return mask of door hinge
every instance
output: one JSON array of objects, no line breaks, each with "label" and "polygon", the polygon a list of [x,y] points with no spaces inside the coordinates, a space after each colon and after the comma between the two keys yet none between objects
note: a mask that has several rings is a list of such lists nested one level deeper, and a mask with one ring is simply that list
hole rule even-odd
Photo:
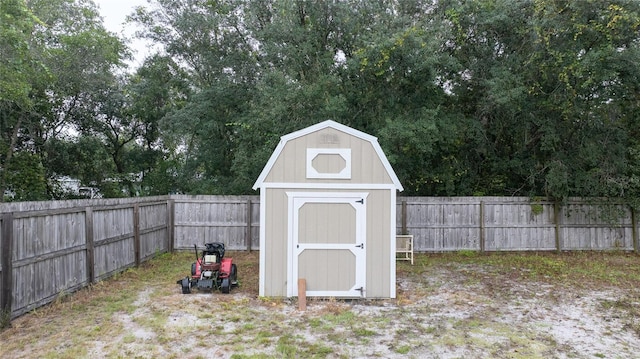
[{"label": "door hinge", "polygon": [[365,291],[364,287],[359,287],[361,288],[356,288],[355,290],[360,292],[360,296],[363,297],[364,295],[364,291]]},{"label": "door hinge", "polygon": [[360,245],[356,245],[357,248],[360,248],[364,249],[364,245],[362,242]]},{"label": "door hinge", "polygon": [[364,199],[359,199],[361,200],[357,200],[356,203],[359,203],[364,204]]}]

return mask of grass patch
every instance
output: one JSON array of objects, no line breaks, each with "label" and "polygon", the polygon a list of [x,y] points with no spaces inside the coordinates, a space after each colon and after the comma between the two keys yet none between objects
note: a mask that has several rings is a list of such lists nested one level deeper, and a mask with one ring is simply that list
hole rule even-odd
[{"label": "grass patch", "polygon": [[502,321],[505,315],[503,304],[517,306],[523,320],[536,311],[524,306],[546,304],[552,308],[584,289],[608,290],[620,294],[612,299],[599,301],[598,314],[623,324],[625,330],[640,334],[640,303],[636,300],[640,283],[640,256],[623,253],[481,253],[473,250],[441,254],[417,254],[414,266],[407,262],[397,262],[399,284],[397,300],[348,301],[310,298],[307,312],[298,311],[295,301],[283,298],[258,298],[258,253],[228,252],[238,266],[242,285],[229,294],[197,292],[183,296],[175,282],[189,273],[194,254],[190,252],[160,255],[149,262],[77,292],[15,320],[12,327],[0,332],[0,358],[31,356],[41,352],[46,357],[207,357],[214,352],[216,356],[238,358],[295,358],[421,356],[434,348],[454,357],[469,349],[469,357],[570,357],[575,354],[569,346],[555,343],[547,328]]},{"label": "grass patch", "polygon": [[620,319],[624,324],[625,329],[632,331],[640,338],[640,303],[637,299],[633,300],[629,298],[621,298],[614,300],[601,300],[600,304],[605,311],[606,312],[610,313],[610,316],[614,316]]},{"label": "grass patch", "polygon": [[531,280],[547,282],[555,284],[567,284],[583,288],[609,286],[627,286],[632,287],[640,284],[640,256],[631,253],[609,252],[567,252],[558,254],[553,252],[495,253],[481,253],[473,251],[460,251],[451,253],[437,254],[424,254],[416,256],[415,265],[404,262],[397,262],[398,272],[410,279],[424,277],[429,271],[439,268],[450,268],[454,266],[470,284],[479,283],[476,281],[488,278],[499,278]]},{"label": "grass patch", "polygon": [[411,346],[407,345],[402,345],[404,346],[400,346],[396,348],[395,347],[395,352],[401,354],[407,354],[410,352]]}]

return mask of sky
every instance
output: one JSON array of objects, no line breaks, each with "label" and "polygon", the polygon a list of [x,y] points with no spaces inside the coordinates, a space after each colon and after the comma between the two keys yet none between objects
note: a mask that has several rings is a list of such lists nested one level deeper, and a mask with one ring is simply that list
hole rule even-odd
[{"label": "sky", "polygon": [[[124,24],[126,16],[133,12],[134,8],[138,6],[148,6],[147,0],[94,0],[99,7],[100,13],[103,18],[106,29],[117,34],[122,37],[124,35],[127,39],[132,39],[136,29],[135,26],[130,24],[126,25]],[[134,59],[129,66],[138,67],[144,59],[150,52],[147,48],[147,42],[140,40],[130,41],[129,45],[134,53]]]}]

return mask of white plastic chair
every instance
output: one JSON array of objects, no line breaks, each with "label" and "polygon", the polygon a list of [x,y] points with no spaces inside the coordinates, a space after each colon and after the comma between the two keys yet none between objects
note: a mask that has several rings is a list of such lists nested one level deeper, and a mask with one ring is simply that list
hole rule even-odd
[{"label": "white plastic chair", "polygon": [[396,235],[396,260],[410,260],[412,265],[414,264],[413,241],[413,235]]}]

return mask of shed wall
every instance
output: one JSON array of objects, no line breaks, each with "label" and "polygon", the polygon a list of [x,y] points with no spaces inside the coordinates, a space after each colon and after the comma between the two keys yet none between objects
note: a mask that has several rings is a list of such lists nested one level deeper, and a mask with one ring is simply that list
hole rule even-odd
[{"label": "shed wall", "polygon": [[[310,190],[304,189],[309,192],[333,192],[337,193],[354,192],[368,192],[366,214],[367,221],[366,228],[366,255],[367,259],[366,274],[366,297],[371,298],[386,298],[390,296],[391,290],[391,257],[391,232],[392,228],[391,217],[392,200],[389,190],[330,190],[324,189]],[[265,194],[265,229],[264,248],[265,254],[264,271],[261,275],[264,279],[264,296],[283,297],[287,295],[288,253],[288,232],[289,224],[287,191],[299,191],[301,190],[267,188]]]}]

